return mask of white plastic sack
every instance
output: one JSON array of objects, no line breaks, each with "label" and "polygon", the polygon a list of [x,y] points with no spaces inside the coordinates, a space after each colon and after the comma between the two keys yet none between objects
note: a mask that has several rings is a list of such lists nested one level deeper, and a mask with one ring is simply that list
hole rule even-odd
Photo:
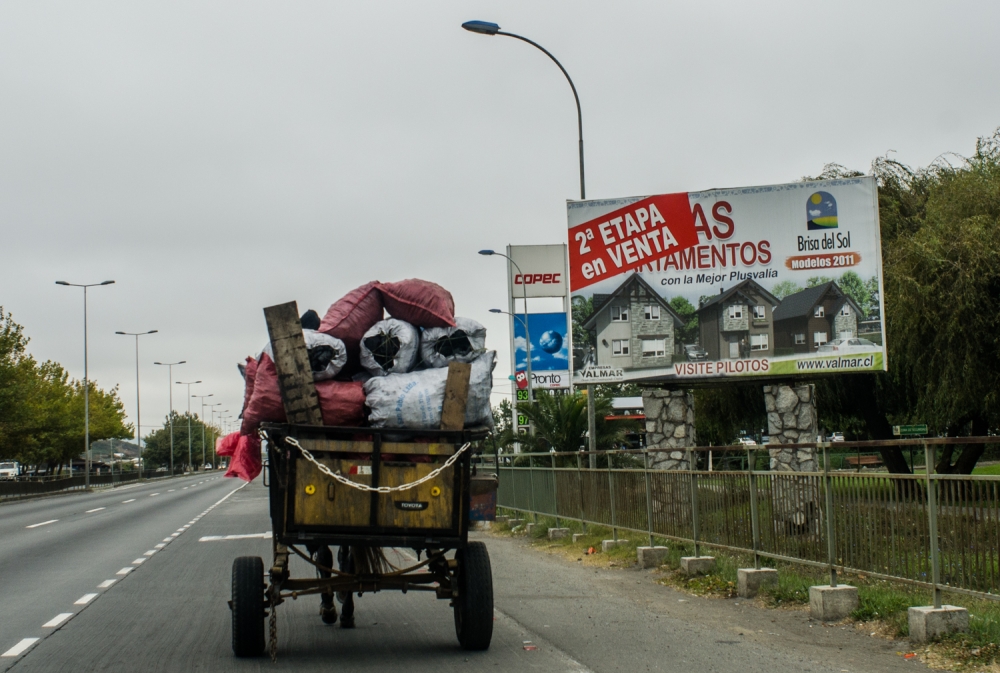
[{"label": "white plastic sack", "polygon": [[449,362],[470,362],[485,351],[486,329],[483,325],[473,319],[455,317],[455,327],[434,327],[425,329],[421,336],[421,358],[428,367],[438,368],[447,367]]},{"label": "white plastic sack", "polygon": [[[313,330],[303,328],[303,335],[305,339],[314,381],[320,381],[334,378],[346,364],[347,358],[346,346],[341,339]],[[261,352],[267,354],[273,361],[274,355],[269,341]],[[261,356],[257,356],[258,362]]]},{"label": "white plastic sack", "polygon": [[406,322],[394,318],[376,322],[363,336],[360,347],[360,358],[362,367],[375,377],[384,376],[388,374],[402,374],[412,371],[417,362],[419,353],[420,335],[416,327]]},{"label": "white plastic sack", "polygon": [[[424,429],[435,429],[440,427],[443,403],[448,372],[447,368],[435,368],[404,374],[394,374],[382,377],[373,377],[364,384],[366,403],[370,410],[369,421],[373,427]],[[465,417],[465,427],[482,426],[494,427],[490,402],[492,388],[492,374],[495,364],[495,351],[486,351],[473,361]]]}]

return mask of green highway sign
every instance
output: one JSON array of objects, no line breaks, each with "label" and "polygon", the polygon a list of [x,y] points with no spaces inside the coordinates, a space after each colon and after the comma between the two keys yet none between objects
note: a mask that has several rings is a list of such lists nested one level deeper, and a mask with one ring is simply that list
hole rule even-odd
[{"label": "green highway sign", "polygon": [[898,436],[916,436],[928,434],[928,427],[925,423],[918,425],[905,425],[893,426],[893,435]]}]

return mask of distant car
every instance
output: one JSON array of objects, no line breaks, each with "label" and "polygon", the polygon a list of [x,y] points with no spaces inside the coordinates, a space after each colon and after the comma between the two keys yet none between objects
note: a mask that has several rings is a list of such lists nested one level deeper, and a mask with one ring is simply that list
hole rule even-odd
[{"label": "distant car", "polygon": [[209,463],[205,463],[202,469],[206,470],[210,470],[213,469],[212,465]]},{"label": "distant car", "polygon": [[706,351],[696,344],[684,345],[687,360],[692,362],[697,361],[703,361],[707,360],[708,355]]},{"label": "distant car", "polygon": [[169,470],[165,467],[160,467],[156,469],[155,472],[166,472]]},{"label": "distant car", "polygon": [[835,442],[845,442],[845,437],[842,432],[835,432],[831,434],[830,441]]},{"label": "distant car", "polygon": [[881,347],[867,340],[858,338],[850,338],[848,339],[838,339],[822,345],[816,351],[820,353],[847,353],[845,354],[879,351]]},{"label": "distant car", "polygon": [[741,437],[736,440],[735,444],[739,445],[750,446],[757,446],[756,441],[749,437]]}]

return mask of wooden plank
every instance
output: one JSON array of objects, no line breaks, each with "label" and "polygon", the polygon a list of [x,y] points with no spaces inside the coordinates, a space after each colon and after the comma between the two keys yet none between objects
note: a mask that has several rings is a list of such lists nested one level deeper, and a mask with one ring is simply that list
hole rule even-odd
[{"label": "wooden plank", "polygon": [[323,420],[299,317],[296,301],[265,308],[264,312],[278,376],[279,387],[288,422],[293,424],[322,425]]},{"label": "wooden plank", "polygon": [[441,429],[447,431],[463,430],[464,426],[465,414],[471,371],[471,364],[467,363],[451,362],[449,366],[442,412]]}]

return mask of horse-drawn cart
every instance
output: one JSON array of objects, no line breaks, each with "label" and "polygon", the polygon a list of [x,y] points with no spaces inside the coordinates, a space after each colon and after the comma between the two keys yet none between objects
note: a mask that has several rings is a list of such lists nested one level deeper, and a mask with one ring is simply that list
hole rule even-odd
[{"label": "horse-drawn cart", "polygon": [[[307,398],[312,384],[303,342],[295,343],[294,304],[266,310],[289,424],[266,424],[260,428],[268,449],[264,483],[269,489],[274,558],[266,569],[261,557],[241,557],[234,560],[232,576],[232,646],[236,656],[276,655],[276,608],[287,599],[319,594],[319,618],[346,628],[354,626],[354,596],[378,591],[427,592],[451,601],[458,640],[464,649],[479,650],[489,648],[493,624],[493,591],[489,557],[484,543],[468,540],[472,491],[495,489],[495,477],[472,476],[471,443],[486,436],[486,428],[463,428],[469,365],[451,364],[440,429],[426,430],[334,427],[322,425],[318,407]],[[289,561],[295,554],[314,567],[314,577],[293,578]],[[413,550],[408,563],[392,564],[383,550],[390,548]],[[331,547],[339,547],[336,565]],[[335,599],[342,604],[339,616]]]}]

